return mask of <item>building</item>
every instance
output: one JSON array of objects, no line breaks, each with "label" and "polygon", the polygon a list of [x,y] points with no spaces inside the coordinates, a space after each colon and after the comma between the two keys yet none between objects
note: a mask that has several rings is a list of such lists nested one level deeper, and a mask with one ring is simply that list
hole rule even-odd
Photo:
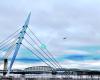
[{"label": "building", "polygon": [[24,71],[45,71],[43,72],[48,71],[52,71],[54,69],[52,67],[46,66],[32,66],[34,67],[29,67],[24,69]]}]

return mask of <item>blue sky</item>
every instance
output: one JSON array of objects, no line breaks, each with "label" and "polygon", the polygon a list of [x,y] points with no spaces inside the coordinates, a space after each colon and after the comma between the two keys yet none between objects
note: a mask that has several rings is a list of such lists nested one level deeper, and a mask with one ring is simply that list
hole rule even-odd
[{"label": "blue sky", "polygon": [[[100,65],[100,8],[100,0],[8,0],[1,0],[0,5],[0,41],[4,40],[5,38],[15,31],[20,27],[23,26],[25,20],[29,12],[31,11],[31,17],[29,26],[31,29],[38,37],[47,47],[50,51],[60,63],[63,67],[67,67],[70,66],[70,68],[74,68],[91,69],[99,69]],[[35,64],[40,65],[38,64],[44,65],[40,60],[33,55],[32,57],[32,53],[28,52],[24,49],[20,50],[19,52],[16,60],[17,64],[15,65],[19,66],[17,65],[23,64],[24,66],[30,64],[35,65]],[[66,37],[66,39],[65,40],[62,38]],[[27,61],[28,62],[26,64],[25,61]],[[31,36],[33,35],[29,33]],[[32,62],[33,60],[33,64]]]}]

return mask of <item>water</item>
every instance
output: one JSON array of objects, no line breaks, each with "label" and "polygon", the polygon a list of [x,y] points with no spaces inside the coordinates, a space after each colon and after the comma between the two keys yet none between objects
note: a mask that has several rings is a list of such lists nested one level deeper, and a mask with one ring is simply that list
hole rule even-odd
[{"label": "water", "polygon": [[48,74],[50,75],[44,74],[39,74],[41,75],[37,74],[31,74],[33,75],[29,74],[27,75],[11,75],[13,76],[9,79],[0,79],[1,80],[100,80],[100,76],[98,75],[52,75]]}]

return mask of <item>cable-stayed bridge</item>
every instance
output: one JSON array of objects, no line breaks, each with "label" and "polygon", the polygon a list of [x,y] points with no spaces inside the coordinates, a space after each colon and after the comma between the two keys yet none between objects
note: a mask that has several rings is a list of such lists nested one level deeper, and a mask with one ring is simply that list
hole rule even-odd
[{"label": "cable-stayed bridge", "polygon": [[[4,54],[1,58],[2,61],[0,63],[0,67],[3,63],[4,65],[4,69],[2,70],[0,70],[0,73],[3,74],[4,79],[7,75],[12,74],[20,74],[24,75],[29,74],[50,74],[54,75],[59,74],[57,75],[62,76],[58,79],[62,80],[66,79],[71,80],[71,79],[73,80],[74,79],[75,80],[73,77],[74,74],[74,77],[79,73],[79,77],[81,75],[89,75],[87,74],[95,75],[90,71],[86,72],[88,71],[73,70],[69,70],[63,69],[61,65],[55,58],[51,52],[47,49],[45,44],[43,44],[40,40],[30,28],[28,27],[30,19],[31,14],[30,12],[23,26],[17,30],[13,33],[0,43],[0,48],[1,54]],[[36,57],[48,67],[43,66],[41,67],[36,67],[35,69],[31,68],[28,68],[28,71],[27,69],[23,70],[12,70],[12,68],[20,49],[21,49],[22,46],[24,48],[31,53]],[[98,78],[97,79],[99,80],[99,76],[100,72],[92,72],[95,73],[97,76],[98,74]],[[11,60],[9,60],[9,67],[8,64],[8,59],[11,58]],[[33,36],[30,36],[30,33],[29,35],[30,32],[31,34]],[[29,33],[27,32],[27,30],[29,30]],[[78,80],[78,78],[76,78],[76,80]],[[23,42],[24,39],[24,44]],[[88,77],[90,76],[85,76]],[[26,44],[27,42],[27,46]],[[5,55],[4,53],[5,51]],[[20,79],[22,80],[22,78]],[[40,69],[37,69],[38,68]]]},{"label": "cable-stayed bridge", "polygon": [[[57,68],[61,69],[62,68],[60,64],[58,62],[46,47],[38,38],[32,31],[28,26],[31,14],[30,12],[29,14],[22,28],[21,28],[17,30],[12,34],[0,43],[0,50],[3,52],[0,54],[4,53],[5,50],[5,55],[3,55],[1,59],[5,60],[4,61],[4,76],[6,75],[10,75],[8,74],[12,73],[12,67],[16,58],[17,55],[19,51],[22,46],[29,51],[35,56],[49,67],[51,67],[52,74],[54,71],[55,73],[55,69]],[[9,66],[7,66],[9,57],[11,54],[12,56]],[[26,30],[28,29],[32,35],[32,38],[29,34],[29,32],[28,34]],[[23,39],[28,45],[27,46],[23,43]],[[31,41],[31,42],[24,36],[27,35],[27,36]],[[3,62],[1,62],[0,64],[1,66]],[[21,71],[20,73],[22,73]],[[28,73],[27,71],[26,73]],[[36,46],[33,46],[34,45]]]}]

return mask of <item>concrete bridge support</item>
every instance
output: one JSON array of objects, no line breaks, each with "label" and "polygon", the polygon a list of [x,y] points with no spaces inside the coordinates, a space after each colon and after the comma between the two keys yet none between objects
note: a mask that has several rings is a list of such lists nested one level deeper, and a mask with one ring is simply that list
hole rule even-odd
[{"label": "concrete bridge support", "polygon": [[7,71],[8,59],[4,59],[4,66],[3,71],[4,69],[3,76],[5,76],[7,72],[5,71]]}]

